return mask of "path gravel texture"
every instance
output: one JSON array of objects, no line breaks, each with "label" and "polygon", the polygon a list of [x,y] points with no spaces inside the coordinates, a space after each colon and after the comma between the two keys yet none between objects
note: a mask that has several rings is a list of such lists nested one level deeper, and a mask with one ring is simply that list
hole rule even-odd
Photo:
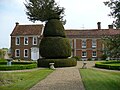
[{"label": "path gravel texture", "polygon": [[79,71],[79,69],[75,67],[71,67],[67,68],[58,68],[52,73],[43,80],[41,81],[30,89],[31,90],[85,90],[84,87],[84,85],[83,85]]}]

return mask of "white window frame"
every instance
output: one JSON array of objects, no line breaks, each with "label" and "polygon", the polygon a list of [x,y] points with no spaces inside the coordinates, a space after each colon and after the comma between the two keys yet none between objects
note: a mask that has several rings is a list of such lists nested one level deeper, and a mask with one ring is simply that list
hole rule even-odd
[{"label": "white window frame", "polygon": [[[92,52],[92,57],[97,57],[97,52],[95,51]],[[95,53],[94,54],[94,52],[95,52]]]},{"label": "white window frame", "polygon": [[[15,57],[20,57],[20,53],[20,49],[15,49]],[[17,50],[19,53],[19,54],[17,54]]]},{"label": "white window frame", "polygon": [[[28,40],[28,37],[24,37],[24,45],[28,45],[29,42],[28,42],[29,40]],[[27,40],[27,41],[26,40]],[[27,42],[27,43],[26,42]]]},{"label": "white window frame", "polygon": [[16,37],[16,45],[20,45],[20,37]]},{"label": "white window frame", "polygon": [[[86,51],[82,51],[82,57],[87,57],[87,52]],[[83,55],[83,53],[86,53],[86,55]]]},{"label": "white window frame", "polygon": [[92,48],[96,48],[97,44],[96,43],[96,39],[92,39]]},{"label": "white window frame", "polygon": [[[33,37],[33,45],[37,45],[37,37]],[[36,39],[36,44],[35,42]]]},{"label": "white window frame", "polygon": [[[27,57],[28,57],[28,51],[29,53],[28,49],[24,49],[24,57]],[[26,55],[26,50],[27,52],[27,56]]]},{"label": "white window frame", "polygon": [[82,39],[82,48],[86,48],[87,42],[86,43],[87,40],[86,39]]}]

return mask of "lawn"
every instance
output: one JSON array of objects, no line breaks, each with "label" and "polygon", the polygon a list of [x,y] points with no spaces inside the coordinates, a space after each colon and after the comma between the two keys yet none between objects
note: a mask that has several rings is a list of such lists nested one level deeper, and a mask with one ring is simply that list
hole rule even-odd
[{"label": "lawn", "polygon": [[90,69],[80,69],[80,73],[82,77],[83,82],[86,90],[120,90],[120,72],[112,72],[102,71]]},{"label": "lawn", "polygon": [[38,82],[43,79],[52,72],[53,72],[53,70],[47,69],[40,69],[42,70],[37,70],[26,72],[0,72],[0,90],[29,90],[29,88],[30,88]]}]

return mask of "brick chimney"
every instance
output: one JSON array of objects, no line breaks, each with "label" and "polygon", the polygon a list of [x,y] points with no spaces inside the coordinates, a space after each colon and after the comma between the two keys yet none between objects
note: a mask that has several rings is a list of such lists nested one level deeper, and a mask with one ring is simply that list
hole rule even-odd
[{"label": "brick chimney", "polygon": [[108,29],[113,29],[113,25],[108,25]]},{"label": "brick chimney", "polygon": [[16,21],[16,26],[19,25],[18,21],[17,23]]},{"label": "brick chimney", "polygon": [[98,22],[97,24],[99,31],[101,28],[101,22]]}]

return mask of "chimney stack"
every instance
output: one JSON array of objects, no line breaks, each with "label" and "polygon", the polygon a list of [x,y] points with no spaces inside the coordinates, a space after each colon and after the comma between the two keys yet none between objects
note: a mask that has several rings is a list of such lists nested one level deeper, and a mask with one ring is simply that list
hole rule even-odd
[{"label": "chimney stack", "polygon": [[17,23],[16,21],[16,26],[19,25],[18,21]]},{"label": "chimney stack", "polygon": [[113,29],[113,25],[108,25],[108,29]]},{"label": "chimney stack", "polygon": [[101,22],[98,22],[97,24],[99,31],[101,28]]}]

